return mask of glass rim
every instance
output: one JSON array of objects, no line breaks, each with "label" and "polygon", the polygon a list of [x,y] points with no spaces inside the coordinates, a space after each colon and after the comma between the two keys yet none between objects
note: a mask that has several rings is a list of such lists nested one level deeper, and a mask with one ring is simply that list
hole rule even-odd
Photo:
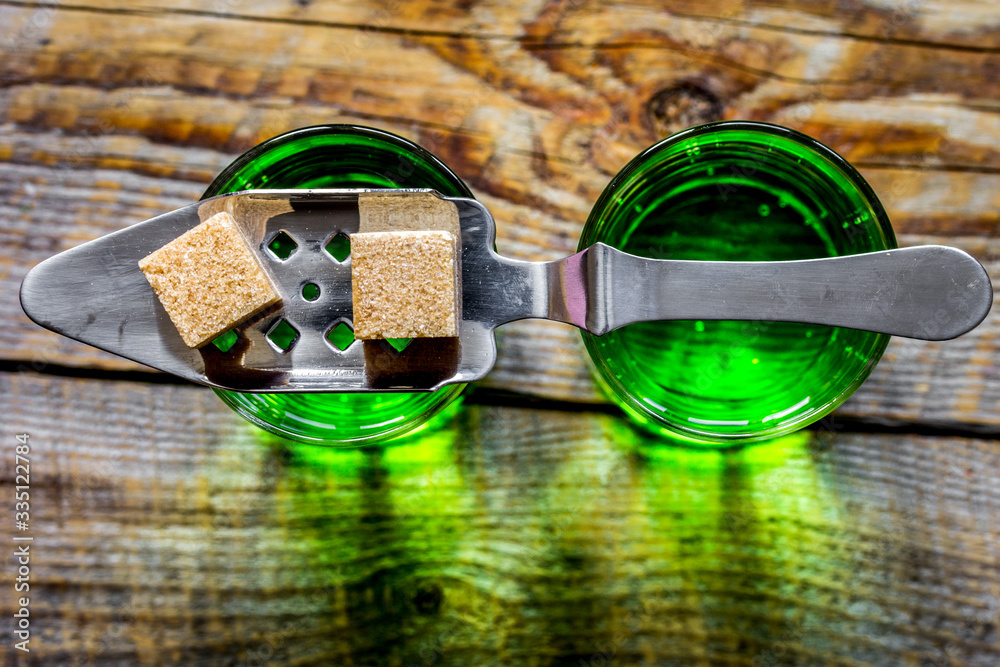
[{"label": "glass rim", "polygon": [[595,225],[599,212],[608,207],[617,190],[625,184],[654,157],[677,144],[692,138],[711,133],[738,131],[785,137],[807,148],[840,170],[871,207],[875,217],[890,243],[896,243],[895,235],[887,214],[877,195],[857,169],[838,153],[818,140],[794,129],[761,121],[737,120],[724,120],[704,124],[685,129],[662,139],[638,153],[615,175],[602,192],[593,206],[581,232],[578,250],[582,250],[592,243],[587,242],[588,231]]},{"label": "glass rim", "polygon": [[463,191],[463,196],[472,198],[473,195],[467,184],[449,167],[435,155],[425,148],[397,134],[377,128],[349,123],[335,123],[313,125],[288,131],[265,140],[248,149],[225,167],[207,187],[201,199],[214,196],[221,187],[263,154],[289,141],[317,135],[352,135],[381,140],[396,147],[415,154],[430,164],[434,169],[439,170],[458,187]]}]

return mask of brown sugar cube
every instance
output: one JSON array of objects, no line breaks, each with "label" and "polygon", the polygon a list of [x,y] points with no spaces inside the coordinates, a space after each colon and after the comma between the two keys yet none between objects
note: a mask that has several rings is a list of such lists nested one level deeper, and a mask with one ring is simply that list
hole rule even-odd
[{"label": "brown sugar cube", "polygon": [[457,242],[461,239],[460,218],[456,205],[452,202],[444,200],[430,193],[363,192],[358,195],[359,217],[359,232],[418,231],[446,231],[453,234]]},{"label": "brown sugar cube", "polygon": [[351,237],[353,316],[355,337],[359,339],[454,337],[458,335],[460,312],[459,267],[454,235],[445,231],[395,231],[387,232],[354,233]]},{"label": "brown sugar cube", "polygon": [[280,296],[232,216],[226,212],[220,212],[139,261],[139,266],[186,344],[193,348],[201,346],[280,300]]}]

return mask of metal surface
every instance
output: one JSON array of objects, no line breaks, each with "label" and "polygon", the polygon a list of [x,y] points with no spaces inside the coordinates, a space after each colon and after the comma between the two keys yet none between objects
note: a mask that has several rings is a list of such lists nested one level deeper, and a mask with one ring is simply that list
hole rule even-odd
[{"label": "metal surface", "polygon": [[[992,285],[983,267],[965,252],[945,246],[927,246],[825,259],[784,262],[712,262],[644,259],[599,244],[555,262],[524,262],[503,257],[494,252],[495,222],[485,206],[471,199],[446,198],[458,207],[461,225],[463,310],[459,341],[420,338],[399,354],[384,341],[356,341],[342,353],[325,338],[332,325],[352,321],[350,258],[338,263],[323,247],[337,232],[349,235],[358,229],[357,190],[259,190],[220,196],[179,209],[66,251],[37,265],[21,283],[21,304],[27,315],[44,328],[207,386],[250,392],[430,391],[448,384],[469,382],[486,376],[496,362],[495,327],[523,318],[545,318],[573,324],[599,335],[633,322],[655,320],[773,320],[833,325],[930,340],[950,339],[976,327],[992,306]],[[226,354],[209,345],[195,351],[185,346],[136,262],[221,209],[234,213],[279,286],[283,303],[237,328],[239,343]],[[267,332],[283,318],[300,333],[292,348],[282,351],[267,339]],[[283,229],[299,245],[289,258],[280,260],[265,247]],[[318,300],[303,299],[300,287],[309,281],[321,287]]]}]

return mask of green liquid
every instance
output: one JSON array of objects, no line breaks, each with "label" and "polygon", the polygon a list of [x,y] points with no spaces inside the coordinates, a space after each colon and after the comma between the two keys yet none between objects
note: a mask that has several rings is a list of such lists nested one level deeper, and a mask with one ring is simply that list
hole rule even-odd
[{"label": "green liquid", "polygon": [[313,283],[307,283],[301,287],[301,294],[303,298],[308,301],[315,301],[320,295],[320,290],[319,286]]},{"label": "green liquid", "polygon": [[285,320],[280,320],[267,334],[267,338],[271,340],[280,350],[287,351],[292,345],[298,337],[298,331]]},{"label": "green liquid", "polygon": [[[896,246],[893,235],[878,200],[859,176],[835,154],[804,136],[758,124],[728,123],[695,129],[661,144],[640,155],[615,179],[594,209],[581,240],[581,248],[601,241],[635,255],[664,259],[760,261],[807,259],[874,251]],[[584,339],[603,384],[626,411],[651,429],[698,443],[722,443],[772,437],[795,430],[823,416],[846,399],[868,375],[883,352],[889,336],[842,328],[766,321],[674,321],[633,324],[600,337],[584,333]]]},{"label": "green liquid", "polygon": [[238,339],[238,334],[234,331],[230,330],[222,334],[213,340],[212,342],[221,352],[228,352],[234,346]]},{"label": "green liquid", "polygon": [[281,230],[268,245],[269,250],[279,259],[284,260],[291,256],[297,248],[295,241],[286,233]]},{"label": "green liquid", "polygon": [[[397,136],[374,129],[343,125],[331,125],[297,130],[260,144],[236,160],[210,185],[204,197],[249,189],[270,188],[433,188],[447,196],[469,197],[473,196],[461,180],[429,152]],[[459,396],[465,385],[456,385],[432,393],[312,394],[256,394],[216,391],[224,401],[253,423],[284,437],[316,444],[368,444],[412,432]],[[349,239],[335,235],[325,247],[340,262],[349,254]],[[346,326],[330,331],[331,341],[346,348],[353,340],[353,332]],[[277,235],[268,248],[280,257],[295,251],[294,246]],[[272,339],[280,348],[295,333],[281,330]]]},{"label": "green liquid", "polygon": [[338,349],[345,352],[355,341],[353,330],[345,322],[340,322],[333,327],[327,334],[327,339]]},{"label": "green liquid", "polygon": [[344,262],[350,254],[350,241],[348,237],[342,234],[337,234],[329,240],[325,247],[326,251],[339,262]]}]

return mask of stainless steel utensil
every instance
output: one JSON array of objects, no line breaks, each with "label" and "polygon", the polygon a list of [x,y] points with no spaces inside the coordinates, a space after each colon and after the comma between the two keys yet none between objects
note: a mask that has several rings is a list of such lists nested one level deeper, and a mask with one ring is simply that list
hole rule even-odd
[{"label": "stainless steel utensil", "polygon": [[[38,324],[66,336],[200,384],[244,392],[349,392],[435,390],[447,384],[472,382],[485,376],[496,362],[495,327],[523,318],[543,318],[569,323],[599,335],[634,322],[657,320],[775,320],[847,327],[928,340],[952,339],[976,327],[992,306],[992,286],[983,266],[961,249],[933,245],[824,259],[777,262],[724,262],[645,259],[599,243],[561,261],[531,262],[504,258],[494,251],[495,223],[487,208],[473,199],[441,197],[457,205],[461,224],[463,312],[459,339],[417,339],[400,354],[383,341],[357,341],[342,352],[325,338],[333,325],[352,320],[350,258],[338,263],[323,248],[333,235],[358,231],[358,194],[372,190],[256,190],[220,196],[187,206],[68,250],[39,264],[26,275],[19,292],[23,309]],[[220,210],[233,211],[278,283],[283,303],[237,328],[240,342],[225,354],[210,344],[198,350],[186,347],[136,262]],[[266,336],[280,319],[292,325],[300,335],[288,350],[280,350]],[[282,261],[266,247],[283,230],[298,243],[294,253]],[[300,287],[308,281],[321,287],[319,299],[306,301]],[[394,190],[401,197],[429,190]]]}]

